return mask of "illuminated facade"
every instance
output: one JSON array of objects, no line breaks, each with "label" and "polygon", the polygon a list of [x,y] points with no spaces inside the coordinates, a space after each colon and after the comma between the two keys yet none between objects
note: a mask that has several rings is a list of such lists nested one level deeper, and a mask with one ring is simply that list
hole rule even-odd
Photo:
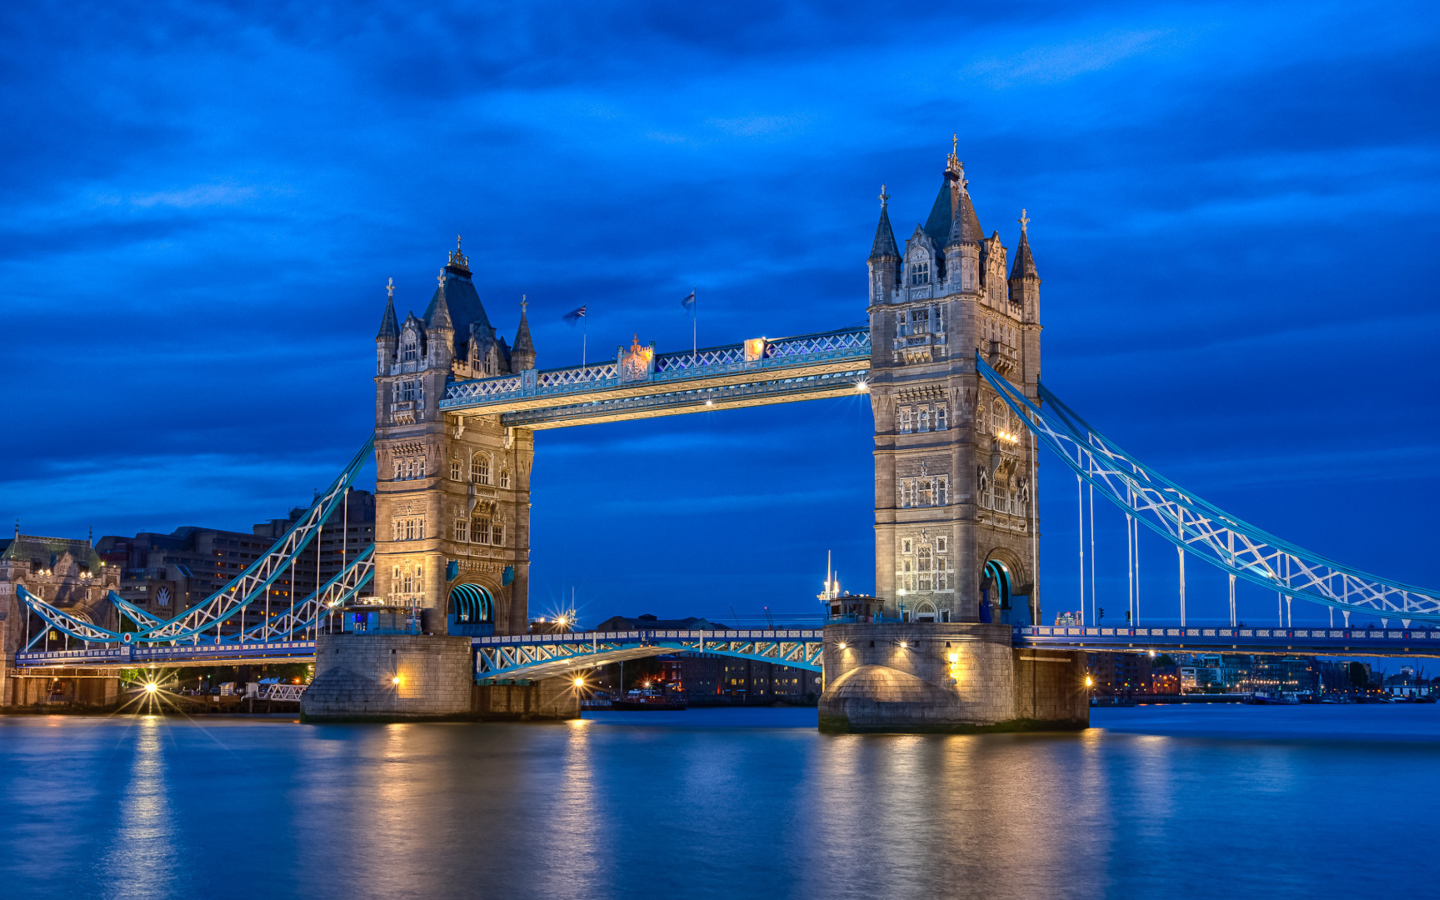
[{"label": "illuminated facade", "polygon": [[409,314],[402,323],[396,316],[392,286],[377,339],[375,452],[377,467],[375,595],[392,603],[434,609],[448,619],[451,633],[523,633],[528,623],[529,497],[533,442],[529,429],[502,427],[498,415],[448,419],[438,406],[448,381],[534,372],[535,354],[523,308],[513,348],[496,332],[473,285],[468,260],[457,245],[437,279],[438,284],[423,315]]},{"label": "illuminated facade", "polygon": [[975,371],[977,353],[1034,399],[1040,366],[1039,278],[1031,255],[1023,210],[1018,248],[1007,277],[1007,251],[996,232],[986,237],[975,213],[961,163],[952,151],[938,196],[926,222],[916,227],[901,253],[895,240],[883,191],[880,219],[869,259],[869,309],[872,343],[870,392],[875,421],[875,479],[877,594],[885,600],[887,616],[922,622],[1030,622],[1036,553],[1035,454],[1025,428]]}]

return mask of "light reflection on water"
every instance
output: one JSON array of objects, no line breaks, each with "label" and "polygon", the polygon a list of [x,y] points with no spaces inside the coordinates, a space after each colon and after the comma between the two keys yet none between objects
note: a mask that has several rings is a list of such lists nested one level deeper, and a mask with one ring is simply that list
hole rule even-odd
[{"label": "light reflection on water", "polygon": [[567,724],[493,725],[303,726],[286,721],[0,717],[0,884],[14,897],[594,898],[665,897],[1138,897],[1182,893],[1231,897],[1424,896],[1440,876],[1440,864],[1427,850],[1440,792],[1430,774],[1440,752],[1440,707],[1334,709],[1149,709],[1096,711],[1096,728],[1078,735],[826,736],[814,732],[814,710],[694,710],[677,714],[611,714]]}]

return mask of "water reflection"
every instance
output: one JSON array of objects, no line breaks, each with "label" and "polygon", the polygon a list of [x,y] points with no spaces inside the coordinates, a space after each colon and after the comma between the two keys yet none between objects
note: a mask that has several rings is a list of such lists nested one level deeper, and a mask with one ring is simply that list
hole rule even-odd
[{"label": "water reflection", "polygon": [[1440,875],[1440,861],[1427,852],[1423,827],[1440,796],[1431,780],[1368,776],[1372,772],[1422,772],[1440,749],[1440,733],[1408,743],[1325,740],[1338,719],[1321,709],[1305,741],[1300,719],[1286,719],[1289,741],[1119,733],[1097,729],[1078,735],[896,736],[819,735],[804,711],[691,711],[668,718],[646,714],[558,725],[315,726],[135,719],[50,724],[38,719],[0,719],[0,881],[7,897],[229,897],[617,898],[664,897],[1143,897],[1173,892],[1234,897],[1425,895]]},{"label": "water reflection", "polygon": [[175,887],[176,849],[165,761],[161,739],[166,720],[157,716],[140,717],[134,732],[133,756],[128,776],[120,789],[120,813],[111,844],[103,859],[105,894],[115,898],[151,898],[168,894]]}]

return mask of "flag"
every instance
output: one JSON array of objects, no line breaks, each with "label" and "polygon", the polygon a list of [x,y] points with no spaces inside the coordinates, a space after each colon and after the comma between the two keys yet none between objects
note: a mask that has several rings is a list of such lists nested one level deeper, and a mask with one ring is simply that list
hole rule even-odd
[{"label": "flag", "polygon": [[682,300],[682,307],[687,310],[693,310],[696,302],[696,294],[693,289],[688,296]]},{"label": "flag", "polygon": [[580,319],[586,317],[587,311],[587,306],[582,306],[577,309],[570,312],[564,315],[563,319],[569,323],[573,324]]}]

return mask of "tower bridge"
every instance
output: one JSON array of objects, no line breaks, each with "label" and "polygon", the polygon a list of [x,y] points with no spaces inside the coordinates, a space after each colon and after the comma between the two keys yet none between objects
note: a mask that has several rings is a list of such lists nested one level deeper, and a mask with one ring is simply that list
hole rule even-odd
[{"label": "tower bridge", "polygon": [[[822,727],[861,730],[933,730],[1041,725],[1077,728],[1088,720],[1081,654],[1091,649],[1430,655],[1440,631],[1414,624],[1440,621],[1440,593],[1373,576],[1318,556],[1230,515],[1164,478],[1094,429],[1040,381],[1040,284],[1023,210],[1014,252],[980,226],[962,164],[952,151],[930,212],[899,246],[884,190],[867,266],[867,324],[790,337],[754,337],[721,346],[664,352],[635,338],[608,360],[540,369],[524,305],[512,344],[491,323],[459,244],[449,255],[423,313],[399,318],[391,285],[375,343],[375,430],[352,462],[270,550],[215,596],[171,619],[156,618],[112,595],[113,623],[20,585],[15,595],[45,627],[84,644],[84,649],[15,648],[14,665],[22,669],[181,665],[260,659],[315,659],[317,675],[306,701],[309,715],[453,716],[496,701],[471,697],[503,682],[532,682],[524,710],[560,703],[560,677],[612,661],[673,652],[703,652],[765,660],[823,673]],[[536,432],[553,428],[854,395],[868,393],[874,418],[874,525],[878,614],[817,629],[707,632],[528,635],[530,507]],[[1178,627],[1044,626],[1036,583],[1040,541],[1035,489],[1042,446],[1076,474],[1076,480],[1176,547],[1182,575]],[[256,628],[225,632],[222,623],[257,599],[285,565],[303,551],[372,452],[377,465],[376,545],[320,589]],[[1324,629],[1246,628],[1232,600],[1229,627],[1187,625],[1182,577],[1186,558],[1202,560],[1241,580],[1339,612],[1344,621]],[[318,634],[318,623],[373,581],[375,595],[392,606],[420,610],[424,634]],[[1381,620],[1379,628],[1349,627],[1353,612]]]}]

